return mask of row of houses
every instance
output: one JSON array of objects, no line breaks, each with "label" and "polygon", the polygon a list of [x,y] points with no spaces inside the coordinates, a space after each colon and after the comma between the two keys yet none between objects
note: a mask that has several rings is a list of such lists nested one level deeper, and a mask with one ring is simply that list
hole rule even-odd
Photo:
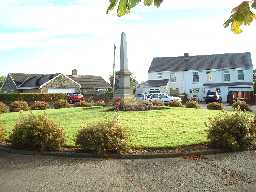
[{"label": "row of houses", "polygon": [[[145,82],[137,85],[136,94],[148,94],[160,92],[170,94],[187,94],[189,98],[196,97],[200,100],[204,100],[205,95],[209,91],[218,91],[225,103],[229,94],[233,92],[253,92],[253,68],[251,54],[247,52],[245,53],[231,53],[208,55],[204,55],[190,56],[187,52],[183,56],[175,57],[157,57],[152,60],[148,73],[148,80]],[[100,92],[105,91],[111,87],[109,83],[99,76],[85,75],[78,75],[78,71],[74,68],[71,75],[66,75],[61,73],[51,74],[35,74],[13,73],[9,73],[2,87],[2,91],[7,92],[32,93],[66,93],[81,92],[84,94],[96,94]]]},{"label": "row of houses", "polygon": [[90,95],[99,93],[105,91],[111,87],[109,83],[105,81],[102,77],[98,76],[88,75],[78,75],[78,71],[74,68],[71,75],[66,75],[61,73],[51,74],[36,74],[14,73],[9,73],[2,87],[2,91],[8,93],[12,92],[21,93],[69,93],[80,92],[84,94]]},{"label": "row of houses", "polygon": [[204,55],[190,56],[187,52],[183,56],[175,57],[158,57],[153,59],[148,72],[148,81],[138,85],[136,91],[137,94],[147,94],[159,92],[170,94],[175,93],[183,94],[186,93],[190,97],[196,97],[200,100],[203,100],[208,90],[213,91],[218,91],[225,103],[229,94],[233,92],[253,92],[253,67],[250,53],[246,52],[247,53],[231,53],[208,55]]}]

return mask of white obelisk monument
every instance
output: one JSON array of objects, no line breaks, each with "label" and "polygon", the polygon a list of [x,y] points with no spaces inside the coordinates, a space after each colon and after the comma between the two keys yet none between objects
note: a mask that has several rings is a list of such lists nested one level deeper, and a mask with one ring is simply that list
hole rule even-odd
[{"label": "white obelisk monument", "polygon": [[129,72],[128,67],[127,48],[126,34],[123,31],[121,35],[120,55],[120,71],[116,73],[118,78],[116,91],[115,93],[115,97],[119,97],[123,99],[126,98],[130,98],[132,97],[132,93],[130,85],[130,78],[131,72]]}]

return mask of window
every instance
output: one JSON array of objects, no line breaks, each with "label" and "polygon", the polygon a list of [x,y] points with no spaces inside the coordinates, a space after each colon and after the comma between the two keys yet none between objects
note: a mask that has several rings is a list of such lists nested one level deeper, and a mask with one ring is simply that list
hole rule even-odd
[{"label": "window", "polygon": [[162,73],[160,72],[158,73],[157,74],[157,78],[161,79],[162,77]]},{"label": "window", "polygon": [[170,76],[170,82],[176,82],[176,77],[175,73],[171,73]]},{"label": "window", "polygon": [[237,71],[238,73],[238,80],[244,80],[244,74],[243,70],[239,70]]},{"label": "window", "polygon": [[213,77],[212,76],[212,72],[211,71],[207,71],[206,73],[207,75],[207,79],[208,81],[212,81]]},{"label": "window", "polygon": [[193,72],[193,82],[199,82],[199,76],[198,72]]},{"label": "window", "polygon": [[228,70],[224,70],[224,81],[230,81],[230,74]]}]

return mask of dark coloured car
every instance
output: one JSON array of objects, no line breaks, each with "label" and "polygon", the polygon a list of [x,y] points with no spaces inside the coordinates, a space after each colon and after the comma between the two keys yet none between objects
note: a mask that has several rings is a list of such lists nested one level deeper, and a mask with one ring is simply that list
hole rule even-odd
[{"label": "dark coloured car", "polygon": [[70,93],[66,96],[68,97],[68,101],[70,104],[79,102],[84,101],[84,96],[82,94],[78,93]]},{"label": "dark coloured car", "polygon": [[208,91],[207,93],[207,97],[206,95],[205,100],[206,104],[213,102],[222,102],[222,98],[221,97],[218,93],[217,91]]}]

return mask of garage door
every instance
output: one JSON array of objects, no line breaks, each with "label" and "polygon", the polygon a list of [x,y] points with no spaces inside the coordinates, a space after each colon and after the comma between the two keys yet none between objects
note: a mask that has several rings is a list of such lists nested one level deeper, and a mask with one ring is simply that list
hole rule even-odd
[{"label": "garage door", "polygon": [[49,88],[48,91],[48,93],[75,93],[75,89],[74,88],[68,89],[54,88]]}]

